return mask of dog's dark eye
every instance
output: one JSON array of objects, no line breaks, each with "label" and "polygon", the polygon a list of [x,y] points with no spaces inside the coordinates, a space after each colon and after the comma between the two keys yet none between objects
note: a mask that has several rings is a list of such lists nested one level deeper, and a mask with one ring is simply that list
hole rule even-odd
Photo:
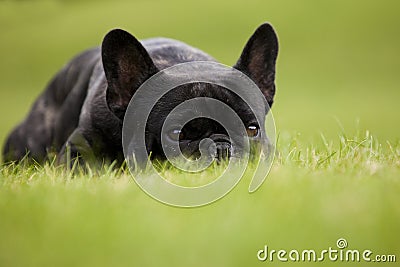
[{"label": "dog's dark eye", "polygon": [[178,141],[182,139],[183,139],[184,136],[182,131],[177,129],[172,129],[174,130],[169,131],[168,135],[170,139],[174,141]]},{"label": "dog's dark eye", "polygon": [[246,130],[247,131],[247,135],[250,137],[257,137],[259,134],[259,127],[256,125],[249,125]]}]

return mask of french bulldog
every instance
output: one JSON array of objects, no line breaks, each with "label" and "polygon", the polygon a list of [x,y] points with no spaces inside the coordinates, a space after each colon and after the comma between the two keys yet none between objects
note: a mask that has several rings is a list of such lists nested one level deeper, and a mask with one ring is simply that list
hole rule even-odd
[{"label": "french bulldog", "polygon": [[[99,162],[112,161],[123,162],[122,131],[124,116],[131,99],[140,86],[148,79],[160,71],[177,64],[196,61],[216,61],[213,57],[198,49],[179,41],[165,38],[154,38],[140,41],[124,30],[114,29],[105,36],[101,46],[85,51],[74,58],[55,75],[41,95],[37,98],[25,120],[16,127],[7,138],[3,151],[3,161],[8,162],[17,162],[25,158],[41,163],[47,160],[51,154],[57,154],[61,161],[67,157]],[[153,158],[166,159],[161,144],[161,128],[168,113],[181,102],[198,97],[211,97],[223,102],[235,110],[245,126],[248,136],[255,140],[260,138],[260,125],[256,123],[250,109],[238,96],[226,89],[211,84],[191,83],[175,88],[162,97],[152,110],[146,125],[146,148]],[[246,75],[258,86],[269,107],[272,106],[275,93],[275,68],[278,51],[278,39],[273,27],[265,22],[257,28],[246,44],[237,62],[233,67]],[[230,157],[232,145],[226,131],[219,123],[205,118],[198,118],[191,121],[180,130],[167,131],[168,139],[172,142],[178,142],[184,154],[191,156],[199,154],[199,140],[209,138],[215,142],[217,159]],[[269,109],[261,115],[265,117]]]}]

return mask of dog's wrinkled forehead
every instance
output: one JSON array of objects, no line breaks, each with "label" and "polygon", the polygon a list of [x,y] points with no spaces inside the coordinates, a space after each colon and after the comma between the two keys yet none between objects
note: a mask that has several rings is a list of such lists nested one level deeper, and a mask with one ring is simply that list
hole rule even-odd
[{"label": "dog's wrinkled forehead", "polygon": [[[183,85],[177,87],[165,94],[153,107],[149,115],[148,124],[153,129],[161,129],[165,121],[170,114],[174,113],[179,122],[175,126],[179,125],[187,118],[197,118],[202,117],[198,112],[200,108],[204,114],[204,118],[209,118],[209,114],[225,114],[226,110],[222,106],[229,106],[245,125],[253,123],[257,124],[257,117],[264,117],[264,114],[253,115],[253,110],[237,95],[228,89],[214,84],[200,83],[191,83]],[[207,119],[201,119],[191,123],[192,129],[199,132],[218,128],[217,124]],[[174,109],[188,101],[196,99],[196,104],[200,106],[190,105],[178,112],[173,112]],[[261,128],[264,121],[259,121]],[[216,100],[221,102],[216,102]]]},{"label": "dog's wrinkled forehead", "polygon": [[242,98],[227,88],[214,84],[200,82],[192,83],[179,86],[171,90],[160,99],[154,109],[172,110],[173,109],[184,101],[200,97],[199,104],[210,109],[209,111],[218,112],[220,107],[219,105],[215,105],[215,101],[210,101],[207,99],[213,99],[217,100],[233,109],[236,113],[241,115],[242,119],[249,119],[249,117],[254,117],[253,111]]}]

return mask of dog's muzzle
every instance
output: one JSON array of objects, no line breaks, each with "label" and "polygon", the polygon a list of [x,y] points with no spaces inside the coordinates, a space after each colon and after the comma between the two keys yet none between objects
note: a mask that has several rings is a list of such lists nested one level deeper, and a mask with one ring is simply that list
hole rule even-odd
[{"label": "dog's muzzle", "polygon": [[209,151],[210,155],[215,155],[215,157],[218,161],[222,161],[231,157],[232,155],[232,150],[233,150],[231,142],[227,135],[220,134],[215,134],[208,137],[213,141],[215,145],[213,145],[209,146]]}]

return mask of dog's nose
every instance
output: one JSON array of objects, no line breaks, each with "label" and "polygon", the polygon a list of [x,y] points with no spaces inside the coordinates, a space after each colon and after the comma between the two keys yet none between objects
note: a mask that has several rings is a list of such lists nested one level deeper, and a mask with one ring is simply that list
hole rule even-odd
[{"label": "dog's nose", "polygon": [[227,142],[217,142],[216,145],[216,158],[219,162],[220,161],[227,159],[231,156],[231,144]]},{"label": "dog's nose", "polygon": [[218,161],[221,161],[227,159],[231,156],[232,146],[229,137],[225,135],[221,134],[215,134],[210,136],[210,140],[211,139],[214,141],[215,145],[212,149],[211,147],[209,148],[213,150],[209,152],[213,154],[214,154],[215,151],[215,156]]}]

